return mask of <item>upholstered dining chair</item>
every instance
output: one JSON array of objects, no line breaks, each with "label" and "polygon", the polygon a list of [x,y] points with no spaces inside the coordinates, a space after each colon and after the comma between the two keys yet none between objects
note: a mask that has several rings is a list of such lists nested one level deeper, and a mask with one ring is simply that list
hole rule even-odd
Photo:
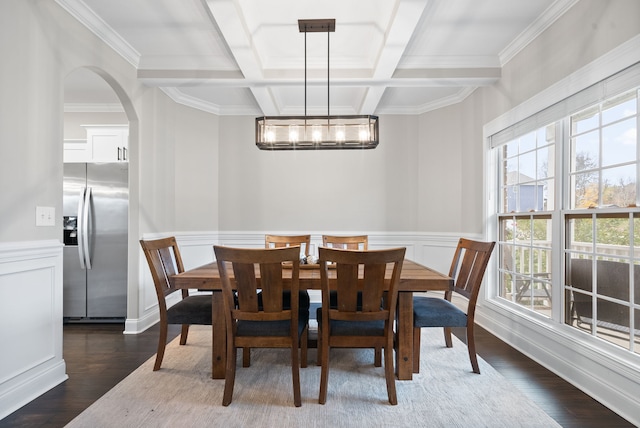
[{"label": "upholstered dining chair", "polygon": [[[257,347],[264,348],[291,348],[291,364],[295,407],[301,406],[300,380],[300,362],[306,366],[308,330],[308,311],[299,311],[299,301],[292,298],[290,308],[284,307],[283,296],[286,290],[295,295],[299,292],[299,279],[300,247],[296,246],[270,249],[250,249],[213,246],[221,279],[225,314],[227,348],[223,405],[227,406],[231,403],[235,380],[237,349]],[[291,279],[285,283],[283,269],[291,269]],[[234,282],[231,281],[229,269],[233,270]],[[258,295],[261,291],[261,305],[258,304]]]},{"label": "upholstered dining chair", "polygon": [[[317,310],[318,326],[318,351],[321,362],[321,374],[319,404],[325,404],[327,397],[330,349],[334,347],[349,348],[375,348],[379,347],[384,349],[384,364],[388,401],[393,405],[397,404],[393,358],[394,333],[393,329],[398,297],[398,286],[406,248],[367,251],[332,249],[320,247],[319,254],[323,305]],[[336,274],[335,287],[337,294],[337,308],[332,308],[327,304],[332,286],[329,279],[328,262],[335,263]]]},{"label": "upholstered dining chair", "polygon": [[279,248],[293,246],[300,246],[304,255],[309,255],[311,250],[310,245],[311,239],[311,235],[283,235],[265,234],[265,248]]},{"label": "upholstered dining chair", "polygon": [[[322,235],[323,247],[353,250],[368,250],[368,235],[350,235],[346,236],[342,235]],[[382,364],[382,349],[378,347],[375,349],[374,360],[375,367],[380,367]],[[335,308],[337,304],[336,301],[336,293],[334,289],[330,293],[330,304],[331,308]],[[317,364],[320,365],[320,361],[318,360]]]},{"label": "upholstered dining chair", "polygon": [[[485,271],[496,242],[482,242],[461,238],[458,243],[448,275],[454,279],[454,290],[445,292],[444,298],[435,297],[415,296],[413,300],[414,310],[413,358],[414,364],[414,374],[419,372],[421,328],[430,327],[444,327],[445,345],[452,348],[451,327],[466,327],[468,353],[474,373],[480,373],[475,349],[474,332],[474,320],[476,304]],[[465,310],[460,309],[451,302],[454,291],[467,299],[467,306]]]},{"label": "upholstered dining chair", "polygon": [[[294,246],[299,246],[301,254],[309,255],[310,249],[311,235],[281,235],[267,234],[265,237],[265,248],[284,248]],[[300,315],[309,318],[310,298],[308,290],[301,290],[298,292],[299,298],[299,310],[307,313]],[[289,290],[286,290],[283,296],[285,309],[291,308],[291,294]],[[243,352],[243,367],[250,367],[250,350],[246,348]],[[262,306],[262,293],[258,293],[259,306]],[[306,367],[306,361],[303,366]]]},{"label": "upholstered dining chair", "polygon": [[[153,370],[160,370],[165,350],[169,324],[181,324],[180,345],[185,345],[187,340],[189,325],[212,325],[212,299],[211,294],[189,296],[189,290],[184,289],[180,290],[172,286],[169,280],[170,276],[183,272],[184,268],[179,249],[174,237],[152,240],[139,240],[150,269],[157,295],[160,320],[160,332],[157,353]],[[167,307],[166,297],[181,290],[182,299],[170,307]]]},{"label": "upholstered dining chair", "polygon": [[368,235],[336,236],[338,235],[322,235],[323,247],[357,250],[368,250]]}]

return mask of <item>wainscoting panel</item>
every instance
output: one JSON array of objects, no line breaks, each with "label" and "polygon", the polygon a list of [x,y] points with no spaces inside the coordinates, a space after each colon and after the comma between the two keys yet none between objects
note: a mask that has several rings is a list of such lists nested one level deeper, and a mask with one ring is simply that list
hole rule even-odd
[{"label": "wainscoting panel", "polygon": [[62,352],[62,294],[63,290],[62,277],[62,245],[57,241],[41,241],[37,242],[3,243],[0,247],[0,293],[3,297],[0,301],[0,341],[3,345],[0,355],[0,419],[67,379],[66,370]]}]

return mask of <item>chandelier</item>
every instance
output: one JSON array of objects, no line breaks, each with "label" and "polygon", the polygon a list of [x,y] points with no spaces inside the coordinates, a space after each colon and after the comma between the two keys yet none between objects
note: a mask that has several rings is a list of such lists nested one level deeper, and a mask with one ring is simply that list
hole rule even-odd
[{"label": "chandelier", "polygon": [[[299,31],[305,33],[305,105],[304,116],[265,116],[256,118],[255,130],[256,134],[256,144],[260,150],[296,150],[337,149],[372,149],[378,145],[378,117],[371,115],[330,115],[329,94],[329,32],[335,32],[335,19],[312,19],[310,20],[298,20]],[[308,32],[327,32],[327,116],[307,116],[307,37]]]}]

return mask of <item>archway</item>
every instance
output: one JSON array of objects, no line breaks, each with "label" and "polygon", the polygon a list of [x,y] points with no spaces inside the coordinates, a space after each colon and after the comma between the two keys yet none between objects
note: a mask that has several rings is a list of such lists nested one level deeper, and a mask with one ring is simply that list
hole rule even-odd
[{"label": "archway", "polygon": [[[123,322],[135,314],[138,299],[133,272],[137,272],[137,223],[130,210],[136,207],[136,180],[131,180],[137,172],[137,165],[133,160],[137,151],[138,120],[130,98],[117,81],[101,69],[90,67],[83,67],[74,70],[65,77],[63,122],[65,187],[63,207],[64,225],[63,315],[66,322]],[[84,190],[76,177],[79,171],[86,171]],[[80,192],[85,192],[84,208]]]}]

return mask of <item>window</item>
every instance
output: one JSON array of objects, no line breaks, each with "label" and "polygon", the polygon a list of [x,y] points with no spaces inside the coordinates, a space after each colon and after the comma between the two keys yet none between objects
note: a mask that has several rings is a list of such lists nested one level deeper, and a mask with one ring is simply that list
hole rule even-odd
[{"label": "window", "polygon": [[596,212],[589,214],[572,213],[566,216],[567,241],[565,252],[565,323],[599,338],[640,353],[640,218],[637,212]]},{"label": "window", "polygon": [[640,219],[638,179],[640,175],[640,149],[637,132],[640,121],[640,65],[636,65],[491,136],[491,144],[497,172],[496,232],[499,258],[498,264],[499,282],[495,297],[509,301],[515,307],[551,318],[561,314],[557,321],[581,332],[636,353],[640,353]]},{"label": "window", "polygon": [[637,123],[638,119],[637,94],[633,91],[585,110],[571,117],[571,163],[570,168],[571,190],[571,208],[590,208],[610,206],[623,207],[634,206],[636,202],[636,183],[638,164]]},{"label": "window", "polygon": [[640,228],[640,218],[636,208],[638,200],[637,184],[638,170],[638,91],[634,90],[592,106],[570,117],[570,149],[569,182],[570,208],[564,217],[566,234],[565,253],[565,323],[602,339],[640,353]]},{"label": "window", "polygon": [[500,276],[499,296],[549,316],[551,312],[551,217],[548,211],[553,210],[555,190],[554,172],[555,168],[555,143],[559,125],[555,123],[540,128],[504,144],[499,150],[501,204],[498,215],[499,227],[499,261]]}]

